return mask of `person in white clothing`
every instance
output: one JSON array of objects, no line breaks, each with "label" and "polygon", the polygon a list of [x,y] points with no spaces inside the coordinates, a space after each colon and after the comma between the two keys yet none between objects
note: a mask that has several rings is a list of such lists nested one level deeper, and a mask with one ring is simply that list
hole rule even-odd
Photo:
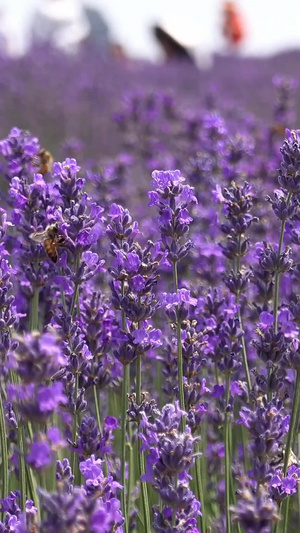
[{"label": "person in white clothing", "polygon": [[15,27],[13,18],[9,16],[8,11],[0,8],[0,55],[5,56],[10,56],[12,57],[19,56],[21,53],[22,44],[19,37],[20,37],[19,33],[16,27]]},{"label": "person in white clothing", "polygon": [[84,42],[88,39],[90,32],[90,24],[84,10],[83,6],[79,0],[43,0],[39,4],[33,19],[32,28],[32,44],[38,44],[47,43],[68,53],[76,53]]}]

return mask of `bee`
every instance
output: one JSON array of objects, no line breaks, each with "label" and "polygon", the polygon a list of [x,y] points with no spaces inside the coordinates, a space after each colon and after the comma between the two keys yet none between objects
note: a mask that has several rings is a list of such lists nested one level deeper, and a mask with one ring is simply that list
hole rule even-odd
[{"label": "bee", "polygon": [[34,166],[39,168],[36,171],[44,176],[48,173],[52,171],[53,159],[52,155],[50,152],[43,148],[41,148],[35,160]]},{"label": "bee", "polygon": [[[272,460],[269,465],[276,467],[277,468],[282,468],[283,470],[285,458],[285,445]],[[293,465],[300,466],[300,463],[298,458],[291,448],[290,452],[287,466],[288,468]]]},{"label": "bee", "polygon": [[50,259],[55,263],[57,262],[58,258],[57,248],[63,245],[65,241],[64,237],[58,233],[58,223],[53,223],[55,224],[48,225],[44,231],[40,232],[36,232],[29,235],[30,238],[36,242],[44,244],[45,251]]}]

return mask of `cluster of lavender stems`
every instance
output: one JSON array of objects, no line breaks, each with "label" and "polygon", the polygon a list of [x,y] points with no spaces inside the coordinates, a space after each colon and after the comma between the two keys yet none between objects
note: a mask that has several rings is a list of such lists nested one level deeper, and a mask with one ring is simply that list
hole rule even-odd
[{"label": "cluster of lavender stems", "polygon": [[[262,121],[258,109],[251,115],[225,98],[225,91],[211,86],[201,105],[186,101],[182,95],[161,90],[131,90],[106,110],[105,120],[118,140],[112,153],[98,154],[96,149],[84,150],[85,126],[81,139],[70,139],[56,147],[48,165],[42,164],[43,145],[33,132],[14,126],[0,142],[1,175],[0,242],[0,533],[144,533],[286,533],[300,528],[300,336],[300,130],[287,129],[295,124],[296,80],[278,74],[273,80],[274,102],[269,121]],[[120,74],[115,66],[99,92],[82,92],[97,62],[92,53],[84,76],[66,89],[70,99],[85,93],[84,114],[90,112]],[[159,74],[161,83],[177,77],[179,70],[165,67]],[[196,73],[182,67],[187,88],[198,80]],[[65,62],[48,50],[47,62]],[[98,131],[98,119],[91,119],[91,131]],[[69,104],[65,96],[65,121]]]}]

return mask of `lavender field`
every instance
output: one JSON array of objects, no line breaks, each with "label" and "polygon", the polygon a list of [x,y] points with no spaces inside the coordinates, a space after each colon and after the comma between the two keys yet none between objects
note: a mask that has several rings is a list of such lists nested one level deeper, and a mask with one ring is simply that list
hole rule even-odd
[{"label": "lavender field", "polygon": [[267,59],[216,57],[212,70],[199,72],[192,66],[156,66],[141,62],[107,63],[90,50],[72,59],[44,48],[14,61],[1,57],[0,102],[1,211],[0,216],[0,334],[1,373],[0,412],[0,454],[1,533],[199,533],[283,533],[300,530],[300,289],[300,139],[299,52],[291,52]]}]

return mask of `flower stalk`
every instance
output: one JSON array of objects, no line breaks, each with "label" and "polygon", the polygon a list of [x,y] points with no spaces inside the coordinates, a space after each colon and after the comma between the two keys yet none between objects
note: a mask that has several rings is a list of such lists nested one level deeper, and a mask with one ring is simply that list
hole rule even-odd
[{"label": "flower stalk", "polygon": [[6,427],[4,411],[3,404],[2,391],[0,391],[0,429],[1,449],[2,471],[2,498],[4,498],[8,495],[9,491],[9,474],[8,476],[9,470],[8,459],[7,442]]},{"label": "flower stalk", "polygon": [[[180,408],[185,411],[184,386],[183,375],[183,363],[182,348],[182,344],[181,323],[177,317],[177,352],[178,380],[179,400]],[[175,260],[173,263],[173,272],[174,290],[177,294],[178,290],[178,264]],[[185,417],[181,417],[181,431],[184,432],[185,430],[185,423],[186,425]]]},{"label": "flower stalk", "polygon": [[[286,446],[285,450],[283,472],[283,477],[286,477],[288,469],[289,459],[292,448],[293,443],[296,429],[299,410],[300,388],[300,370],[297,370],[293,402],[288,434]],[[285,504],[285,508],[283,526],[283,532],[286,533],[288,529],[289,513],[289,507],[291,495],[286,500]]]},{"label": "flower stalk", "polygon": [[18,426],[18,436],[19,458],[19,474],[20,478],[21,506],[21,510],[25,510],[26,501],[27,493],[26,470],[25,456],[24,439],[24,429],[20,423]]},{"label": "flower stalk", "polygon": [[121,483],[123,487],[122,494],[122,508],[123,514],[125,521],[124,527],[125,533],[128,533],[129,529],[129,521],[127,504],[126,495],[127,497],[126,468],[126,448],[127,450],[126,441],[126,422],[127,400],[127,393],[129,385],[129,365],[124,363],[123,370],[122,395],[122,411],[121,415],[122,419],[121,426]]},{"label": "flower stalk", "polygon": [[[150,509],[148,497],[148,490],[147,483],[141,479],[143,474],[145,473],[145,460],[144,451],[138,449],[138,464],[139,476],[141,487],[144,524],[145,531],[151,531],[150,513],[149,511]],[[136,400],[138,405],[142,404],[141,403],[142,383],[142,358],[141,354],[138,354],[137,359],[137,365],[136,388]],[[142,431],[142,429],[139,430]]]},{"label": "flower stalk", "polygon": [[230,397],[230,372],[227,371],[226,376],[226,400],[225,412],[224,431],[225,453],[225,501],[226,523],[226,532],[231,533],[231,528],[230,505],[230,487],[231,473],[231,469],[230,452],[231,454],[230,445],[230,419],[229,421],[230,413],[227,411]]},{"label": "flower stalk", "polygon": [[[199,516],[199,524],[202,532],[206,532],[206,514],[205,501],[203,485],[203,468],[201,472],[201,465],[203,457],[196,457],[195,460],[196,487],[196,494],[197,498],[201,503],[201,510],[202,516]],[[198,441],[195,444],[195,452],[200,454],[201,447]]]},{"label": "flower stalk", "polygon": [[[75,377],[75,389],[74,394],[75,400],[74,404],[73,423],[73,428],[72,439],[74,446],[76,443],[77,436],[78,420],[77,407],[77,403],[79,384],[79,377],[78,372],[76,372]],[[79,484],[80,475],[78,467],[78,457],[76,452],[75,450],[73,451],[72,470],[76,480]]]},{"label": "flower stalk", "polygon": [[32,298],[30,304],[30,318],[29,316],[30,331],[38,331],[39,327],[39,287],[35,284],[34,283],[33,289],[33,293]]},{"label": "flower stalk", "polygon": [[[281,273],[277,267],[275,274],[274,287],[273,317],[274,315],[274,328],[276,334],[278,330],[278,317],[279,299],[279,295],[280,281]],[[281,228],[280,235],[278,250],[278,262],[282,252],[286,223],[286,219],[284,219],[281,224]],[[287,197],[287,207],[289,206],[292,198],[292,193],[290,190]]]},{"label": "flower stalk", "polygon": [[[123,364],[122,398],[121,428],[121,483],[123,487],[122,494],[122,510],[125,521],[124,526],[125,533],[129,533],[129,508],[127,505],[127,500],[126,500],[128,488],[126,481],[126,448],[127,450],[126,441],[127,411],[127,396],[129,388],[130,380],[130,368],[129,364]],[[126,331],[126,315],[124,310],[122,310],[122,327],[123,331]],[[122,297],[124,294],[124,281],[122,281],[121,286],[121,291]]]}]

